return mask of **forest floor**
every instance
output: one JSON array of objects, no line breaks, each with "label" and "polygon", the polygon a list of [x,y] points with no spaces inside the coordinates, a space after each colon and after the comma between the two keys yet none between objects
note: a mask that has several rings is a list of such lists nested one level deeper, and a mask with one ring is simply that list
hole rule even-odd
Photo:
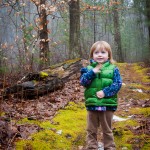
[{"label": "forest floor", "polygon": [[[74,78],[74,79],[66,83],[63,89],[59,90],[40,97],[36,99],[29,100],[16,98],[12,95],[7,99],[3,100],[1,103],[1,108],[2,112],[0,118],[0,149],[5,150],[81,150],[85,147],[86,125],[86,110],[84,105],[84,101],[83,94],[84,89],[79,83],[79,78]],[[118,66],[120,70],[123,80],[123,84],[121,89],[119,93],[119,105],[118,109],[115,113],[115,115],[125,119],[122,121],[113,121],[113,131],[115,138],[115,142],[118,150],[149,150],[150,148],[150,77],[150,66],[143,63],[136,63],[132,64],[126,63],[119,63]],[[98,139],[101,140],[101,133],[99,133]]]}]

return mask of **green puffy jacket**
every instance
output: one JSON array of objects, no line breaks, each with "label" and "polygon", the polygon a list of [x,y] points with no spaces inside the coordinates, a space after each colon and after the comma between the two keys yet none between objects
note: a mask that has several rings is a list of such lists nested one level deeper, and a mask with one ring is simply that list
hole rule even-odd
[{"label": "green puffy jacket", "polygon": [[[117,106],[117,94],[112,97],[107,97],[101,98],[101,99],[96,96],[96,92],[97,92],[108,86],[110,86],[113,82],[114,69],[116,66],[112,64],[109,61],[107,62],[102,65],[101,72],[96,74],[96,78],[93,79],[91,83],[88,87],[86,87],[84,94],[86,100],[85,103],[86,106]],[[97,64],[92,64],[88,66],[87,67],[88,70],[93,69],[96,65]]]}]

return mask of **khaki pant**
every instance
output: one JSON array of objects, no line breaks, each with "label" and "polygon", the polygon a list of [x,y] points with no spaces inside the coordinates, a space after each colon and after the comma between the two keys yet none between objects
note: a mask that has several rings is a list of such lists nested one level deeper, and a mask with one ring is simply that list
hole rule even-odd
[{"label": "khaki pant", "polygon": [[103,137],[104,149],[107,150],[114,150],[116,149],[115,146],[113,134],[112,129],[111,130],[112,125],[113,111],[88,111],[87,114],[87,137],[86,142],[87,140],[87,145],[86,150],[98,150],[98,145],[97,136],[98,128],[101,124],[102,131],[103,133]]}]

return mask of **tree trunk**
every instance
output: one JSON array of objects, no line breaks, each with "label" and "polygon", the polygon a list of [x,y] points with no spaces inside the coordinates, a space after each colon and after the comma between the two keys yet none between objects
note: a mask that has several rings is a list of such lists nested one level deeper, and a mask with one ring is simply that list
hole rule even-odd
[{"label": "tree trunk", "polygon": [[[116,4],[115,5],[114,4],[113,14],[114,28],[114,40],[116,55],[115,53],[116,56],[115,57],[118,62],[123,62],[122,50],[121,43],[121,35],[120,31],[119,18],[119,14],[117,8],[118,8]],[[118,0],[115,0],[115,1],[117,4]]]},{"label": "tree trunk", "polygon": [[149,51],[150,49],[150,0],[146,0],[146,8],[147,22],[149,35]]},{"label": "tree trunk", "polygon": [[[39,29],[40,43],[40,57],[39,55],[40,59],[39,70],[40,70],[48,66],[49,64],[49,52],[48,37],[47,21],[46,9],[42,7],[41,6],[39,15],[40,21]],[[46,5],[46,0],[40,0],[40,6],[42,5]]]},{"label": "tree trunk", "polygon": [[80,40],[80,13],[79,0],[72,0],[69,2],[69,6],[70,20],[70,31],[69,35],[70,33],[69,46],[69,58],[71,59],[73,58],[77,58],[81,56]]},{"label": "tree trunk", "polygon": [[30,73],[21,79],[18,83],[11,87],[8,87],[4,90],[3,97],[6,98],[11,94],[15,94],[13,95],[22,98],[33,98],[49,93],[47,92],[52,92],[59,89],[63,87],[65,83],[71,79],[79,78],[80,74],[80,70],[82,66],[82,62],[81,59],[75,59],[73,60],[69,60],[62,63],[57,64],[39,72],[34,73]]},{"label": "tree trunk", "polygon": [[[94,19],[93,17],[94,21],[94,44],[96,41],[96,17],[95,8],[93,14]],[[95,4],[95,1],[94,2]]]}]

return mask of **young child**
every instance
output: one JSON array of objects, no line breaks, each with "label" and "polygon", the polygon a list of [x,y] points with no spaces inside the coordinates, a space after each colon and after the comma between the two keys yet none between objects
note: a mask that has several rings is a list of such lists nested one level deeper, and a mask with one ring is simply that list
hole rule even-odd
[{"label": "young child", "polygon": [[90,65],[81,69],[81,75],[80,82],[85,88],[84,96],[85,98],[85,103],[87,111],[87,140],[86,138],[87,143],[86,150],[98,150],[97,132],[98,130],[99,125],[101,125],[103,136],[104,149],[107,150],[116,150],[115,146],[113,134],[112,129],[112,120],[114,111],[117,109],[117,94],[120,89],[122,85],[122,80],[119,71],[119,69],[113,64],[114,62],[110,45],[107,42],[103,41],[98,41],[92,45],[90,52]]}]

